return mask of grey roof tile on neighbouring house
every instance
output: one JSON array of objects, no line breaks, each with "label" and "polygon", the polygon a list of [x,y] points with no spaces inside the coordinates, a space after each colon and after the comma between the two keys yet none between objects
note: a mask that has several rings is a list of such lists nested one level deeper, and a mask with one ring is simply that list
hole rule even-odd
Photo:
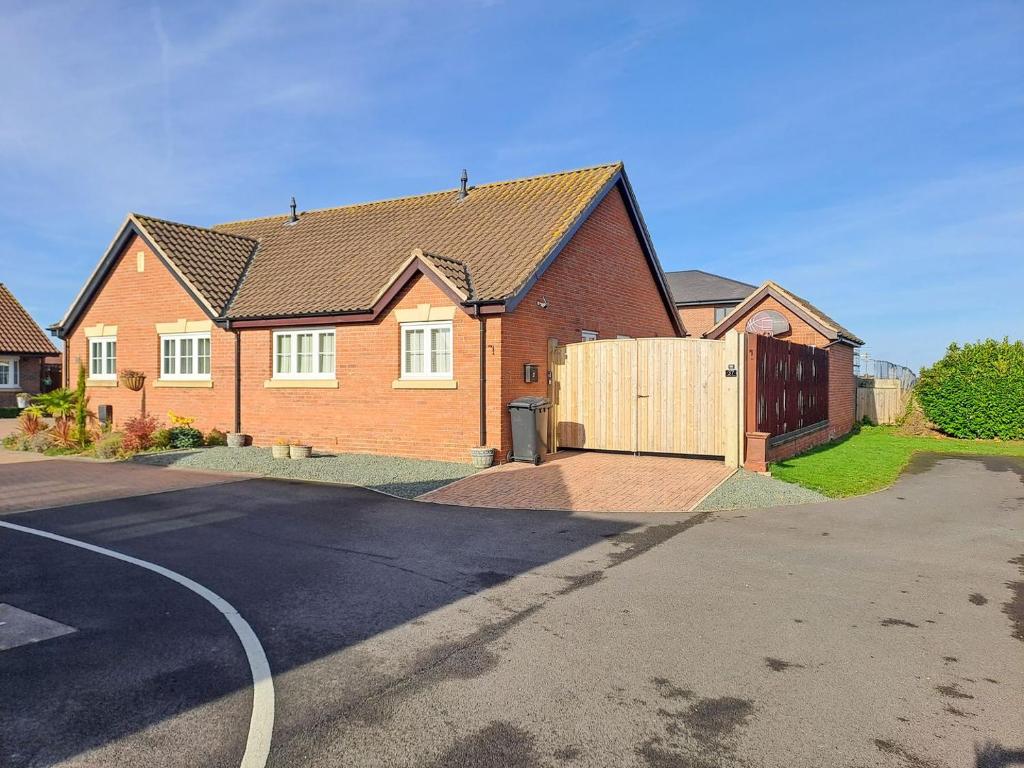
[{"label": "grey roof tile on neighbouring house", "polygon": [[734,280],[700,270],[685,270],[665,273],[672,294],[677,305],[696,304],[728,303],[741,301],[756,290],[757,286]]},{"label": "grey roof tile on neighbouring house", "polygon": [[14,353],[55,355],[59,353],[45,333],[3,283],[0,283],[0,353]]}]

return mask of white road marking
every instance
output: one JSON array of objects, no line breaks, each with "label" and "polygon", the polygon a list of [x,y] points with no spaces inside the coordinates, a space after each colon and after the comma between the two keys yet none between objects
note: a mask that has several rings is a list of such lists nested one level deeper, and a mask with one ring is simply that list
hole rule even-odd
[{"label": "white road marking", "polygon": [[49,539],[124,561],[159,574],[187,588],[207,601],[223,614],[239,638],[247,657],[253,681],[253,703],[248,736],[240,768],[264,768],[268,758],[273,729],[275,704],[273,682],[268,661],[263,648],[249,624],[232,605],[215,593],[202,585],[176,572],[159,565],[102,547],[56,534],[7,522],[0,521],[1,527]]}]

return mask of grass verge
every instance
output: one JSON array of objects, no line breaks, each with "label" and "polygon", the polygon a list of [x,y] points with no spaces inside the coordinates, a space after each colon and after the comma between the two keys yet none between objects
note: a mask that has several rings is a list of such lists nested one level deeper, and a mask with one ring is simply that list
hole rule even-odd
[{"label": "grass verge", "polygon": [[811,489],[831,497],[845,497],[863,494],[882,489],[893,483],[915,453],[924,452],[951,454],[995,455],[1024,457],[1024,441],[967,440],[897,435],[895,427],[863,427],[838,441],[815,448],[803,454],[771,465],[770,470],[773,477]]}]

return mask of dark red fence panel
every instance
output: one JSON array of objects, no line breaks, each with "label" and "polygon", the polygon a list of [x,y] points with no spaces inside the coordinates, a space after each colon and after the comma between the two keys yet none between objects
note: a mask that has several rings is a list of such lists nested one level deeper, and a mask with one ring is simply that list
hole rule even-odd
[{"label": "dark red fence panel", "polygon": [[747,386],[746,407],[747,431],[765,432],[776,438],[828,420],[828,354],[827,350],[761,335],[747,334]]}]

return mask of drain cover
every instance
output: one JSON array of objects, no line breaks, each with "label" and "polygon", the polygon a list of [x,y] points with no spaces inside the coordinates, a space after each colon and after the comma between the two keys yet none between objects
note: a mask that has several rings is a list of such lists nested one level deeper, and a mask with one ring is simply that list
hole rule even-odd
[{"label": "drain cover", "polygon": [[50,639],[75,632],[75,628],[51,620],[4,603],[0,603],[0,651],[6,650]]}]

